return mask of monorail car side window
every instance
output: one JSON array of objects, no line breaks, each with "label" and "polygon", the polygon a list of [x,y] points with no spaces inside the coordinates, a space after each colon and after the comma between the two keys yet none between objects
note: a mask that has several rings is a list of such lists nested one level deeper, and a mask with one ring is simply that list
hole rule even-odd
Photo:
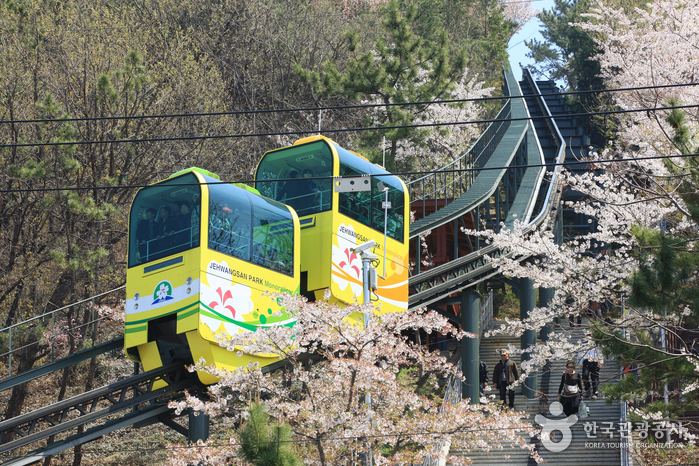
[{"label": "monorail car side window", "polygon": [[340,161],[340,176],[385,175],[386,176],[371,176],[371,191],[347,192],[339,192],[339,212],[353,219],[382,233],[384,229],[384,217],[386,213],[382,207],[386,197],[385,192],[378,188],[380,182],[389,188],[388,199],[391,206],[388,210],[386,221],[386,232],[388,236],[400,242],[404,242],[404,218],[405,193],[399,179],[363,158],[343,148],[336,146]]},{"label": "monorail car side window", "polygon": [[256,196],[250,196],[253,204],[253,234],[252,263],[289,275],[293,275],[294,229],[293,218],[287,206],[272,200]]},{"label": "monorail car side window", "polygon": [[288,207],[280,203],[249,192],[244,189],[223,183],[211,183],[209,187],[209,249],[276,271],[293,276],[294,234],[293,217]]},{"label": "monorail car side window", "polygon": [[251,261],[251,226],[252,210],[249,198],[244,190],[222,183],[209,184],[209,224],[208,245],[209,249],[221,252],[227,255],[247,261]]},{"label": "monorail car side window", "polygon": [[[270,152],[265,155],[259,165],[256,176],[256,186],[262,195],[291,206],[297,213],[299,217],[330,210],[332,206],[332,171],[333,157],[330,147],[323,141],[316,141]],[[266,180],[285,180],[262,182]]]},{"label": "monorail car side window", "polygon": [[199,247],[200,215],[200,203],[201,193],[198,180],[194,174],[185,174],[140,190],[134,200],[130,214],[129,249],[129,267],[135,266],[194,248]]},{"label": "monorail car side window", "polygon": [[[372,179],[372,228],[382,232],[384,228],[384,218],[386,215],[386,232],[388,236],[400,242],[404,242],[404,205],[405,195],[403,187],[395,176],[374,176]],[[390,206],[385,213],[383,206],[386,198],[385,192],[380,189],[379,183],[383,183],[384,186],[389,188],[388,193],[388,199]]]},{"label": "monorail car side window", "polygon": [[[372,226],[369,217],[371,196],[369,191],[356,191],[354,192],[343,192],[339,193],[339,212],[368,226]],[[364,167],[358,167],[342,162],[340,163],[340,176],[347,176],[351,177],[365,175],[368,171],[368,164]]]}]

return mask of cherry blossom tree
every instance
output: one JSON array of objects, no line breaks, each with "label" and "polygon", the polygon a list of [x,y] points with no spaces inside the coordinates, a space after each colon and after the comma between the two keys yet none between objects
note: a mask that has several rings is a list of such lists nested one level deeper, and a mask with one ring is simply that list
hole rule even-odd
[{"label": "cherry blossom tree", "polygon": [[532,8],[532,1],[519,1],[517,2],[501,1],[504,9],[504,16],[511,21],[516,24],[515,33],[519,31],[526,23],[539,14],[539,11]]},{"label": "cherry blossom tree", "polygon": [[[593,152],[587,161],[591,170],[584,174],[565,173],[568,188],[582,193],[582,200],[568,204],[577,212],[584,214],[598,226],[595,231],[559,245],[550,231],[536,231],[525,238],[522,224],[498,234],[480,233],[493,243],[513,252],[516,256],[493,261],[504,275],[533,278],[536,287],[556,288],[554,299],[545,307],[536,308],[529,319],[509,324],[507,332],[520,333],[526,329],[540,329],[554,318],[584,310],[590,301],[613,303],[617,311],[611,323],[592,320],[594,339],[609,354],[619,355],[625,364],[639,366],[640,383],[626,384],[624,390],[610,390],[612,396],[628,400],[644,401],[662,391],[664,382],[679,381],[674,403],[680,408],[698,403],[699,357],[691,351],[692,341],[681,340],[682,330],[699,324],[699,290],[696,284],[699,261],[696,252],[699,179],[697,175],[697,107],[677,108],[697,101],[699,89],[693,85],[699,64],[698,49],[699,3],[695,0],[654,1],[641,8],[624,8],[598,1],[584,23],[575,24],[594,36],[602,53],[597,56],[608,89],[686,84],[682,87],[642,89],[613,93],[615,103],[621,110],[648,110],[620,115],[617,139],[612,146]],[[575,357],[582,347],[565,336],[530,349],[533,357],[523,365],[523,376],[549,358]],[[672,398],[669,404],[646,405],[646,411],[657,410],[661,405],[665,415],[674,411]],[[672,344],[662,345],[662,336]],[[523,255],[534,259],[521,262]]]},{"label": "cherry blossom tree", "polygon": [[[282,299],[286,308],[298,321],[293,327],[270,327],[256,333],[245,333],[221,340],[220,344],[233,352],[275,353],[288,362],[285,374],[265,374],[257,367],[244,367],[234,372],[220,370],[198,363],[191,370],[204,370],[217,376],[220,382],[209,388],[210,400],[203,400],[188,394],[185,400],[170,404],[180,412],[188,408],[211,415],[224,415],[235,423],[250,403],[263,400],[269,416],[291,426],[298,451],[306,464],[330,465],[354,464],[358,453],[371,455],[375,464],[402,464],[422,461],[426,454],[445,455],[439,449],[440,441],[450,440],[453,447],[491,449],[503,444],[516,444],[529,450],[529,444],[514,432],[534,433],[532,426],[521,421],[523,413],[501,411],[494,402],[474,406],[466,400],[456,404],[440,403],[439,398],[420,393],[438,391],[449,376],[457,375],[456,368],[437,353],[429,353],[405,336],[420,330],[430,332],[437,331],[455,338],[470,337],[452,327],[444,317],[432,312],[383,313],[369,305],[340,307],[326,302],[308,303],[304,298],[285,295]],[[173,450],[172,461],[176,464],[186,464],[195,458],[202,462],[202,448],[213,461],[235,456],[236,448],[233,439],[230,445]],[[417,385],[430,390],[415,389],[402,381],[405,368],[420,366],[424,372]],[[365,313],[372,315],[368,327],[360,324]],[[464,458],[450,458],[451,464],[463,463]]]},{"label": "cherry blossom tree", "polygon": [[[478,137],[480,132],[476,125],[468,124],[438,126],[425,131],[424,138],[418,141],[406,139],[398,142],[396,148],[396,161],[402,166],[411,166],[418,171],[426,171],[435,169],[446,165],[463,154]],[[443,124],[472,121],[482,119],[485,114],[485,109],[474,101],[453,103],[434,103],[425,108],[424,111],[415,115],[414,124]],[[479,80],[479,75],[468,77],[472,74],[467,69],[459,80],[455,81],[449,95],[449,100],[474,99],[490,96],[495,89],[491,87],[486,87],[484,82]],[[422,83],[426,81],[427,70],[421,69],[418,73],[418,78]],[[363,103],[377,103],[377,100],[368,100]]]}]

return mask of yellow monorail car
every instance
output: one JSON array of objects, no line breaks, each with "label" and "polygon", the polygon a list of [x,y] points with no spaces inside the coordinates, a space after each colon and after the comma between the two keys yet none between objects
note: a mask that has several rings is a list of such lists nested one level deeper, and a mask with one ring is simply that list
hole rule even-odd
[{"label": "yellow monorail car", "polygon": [[[331,139],[321,136],[313,136],[299,140],[291,146],[267,152],[260,161],[256,173],[256,187],[262,195],[286,204],[295,209],[301,223],[301,292],[311,300],[320,299],[328,288],[335,301],[343,303],[364,302],[361,258],[352,251],[358,245],[373,239],[376,243],[373,253],[377,256],[378,289],[372,298],[383,312],[394,312],[408,309],[408,234],[409,202],[407,189],[402,181],[360,155],[344,149]],[[363,177],[368,190],[344,191],[336,188],[340,183],[337,177]]]},{"label": "yellow monorail car", "polygon": [[[125,337],[125,351],[131,359],[141,362],[146,371],[176,361],[197,361],[201,358],[221,368],[233,369],[254,361],[264,366],[280,360],[274,355],[253,355],[228,351],[218,345],[216,335],[253,331],[262,326],[293,325],[293,321],[267,292],[300,293],[300,232],[297,214],[280,202],[261,196],[255,189],[221,182],[217,176],[204,170],[193,168],[174,174],[166,180],[139,190],[130,210]],[[199,373],[202,383],[213,383],[217,379],[207,374]]]}]

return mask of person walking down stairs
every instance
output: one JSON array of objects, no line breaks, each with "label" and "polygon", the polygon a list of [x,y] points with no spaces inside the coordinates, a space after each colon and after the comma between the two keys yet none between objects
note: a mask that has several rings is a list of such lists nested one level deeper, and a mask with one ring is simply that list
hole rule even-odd
[{"label": "person walking down stairs", "polygon": [[[594,347],[583,353],[580,357],[581,361],[580,366],[582,373],[582,378],[584,383],[585,397],[589,397],[595,400],[600,395],[598,390],[600,369],[603,362],[600,352]],[[584,340],[583,344],[588,344]]]},{"label": "person walking down stairs", "polygon": [[484,360],[480,360],[479,365],[479,376],[480,396],[481,398],[485,396],[485,390],[487,387],[489,381],[487,364]]},{"label": "person walking down stairs", "polygon": [[503,406],[506,406],[506,398],[509,398],[509,408],[514,409],[514,403],[515,393],[513,389],[508,389],[507,387],[513,384],[519,379],[519,375],[516,363],[509,359],[508,351],[504,349],[500,350],[501,360],[495,365],[493,379],[494,387],[500,391],[500,396]]},{"label": "person walking down stairs", "polygon": [[558,402],[562,403],[564,412],[567,417],[577,412],[582,398],[582,383],[579,374],[575,372],[575,366],[572,360],[567,363],[567,371],[562,376],[558,392]]}]

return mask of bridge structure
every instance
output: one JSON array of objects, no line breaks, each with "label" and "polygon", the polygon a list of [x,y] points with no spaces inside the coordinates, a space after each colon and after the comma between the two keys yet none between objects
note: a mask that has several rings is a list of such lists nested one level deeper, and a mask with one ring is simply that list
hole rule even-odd
[{"label": "bridge structure", "polygon": [[[504,280],[486,257],[511,257],[519,261],[532,259],[497,247],[464,230],[475,231],[510,229],[517,220],[524,226],[524,235],[539,229],[553,231],[559,239],[563,237],[566,212],[563,208],[562,163],[576,160],[586,154],[588,143],[575,119],[567,116],[564,99],[551,81],[538,82],[524,69],[523,81],[517,82],[511,72],[505,72],[505,102],[500,112],[468,152],[439,170],[409,183],[411,206],[416,218],[410,229],[411,253],[415,266],[410,279],[409,309],[428,307],[444,315],[468,332],[481,335],[488,321],[481,313],[481,297],[476,290],[477,285]],[[200,388],[196,380],[181,367],[167,366],[120,381],[0,422],[0,458],[8,465],[31,464],[68,448],[91,441],[121,428],[162,422],[194,441],[208,437],[208,424],[205,416],[189,416],[188,428],[182,425],[163,399],[179,396],[186,390],[194,393]],[[0,330],[0,341],[10,342],[1,357],[8,358],[10,376],[0,381],[0,393],[40,377],[123,347],[123,337],[99,344],[94,337],[92,347],[62,359],[48,358],[47,364],[13,375],[12,353],[23,349],[12,346],[12,331],[37,319],[53,319],[67,308]],[[472,337],[461,343],[461,363],[465,381],[451,385],[449,397],[479,399],[478,369],[480,340]],[[509,280],[518,293],[521,303],[521,316],[525,318],[536,305],[536,293],[531,279]],[[530,330],[521,337],[521,348],[525,349],[552,334],[545,330],[539,335]],[[535,374],[523,384],[522,396],[533,399],[539,385]],[[70,306],[94,306],[94,300],[125,292],[120,288]],[[423,240],[431,252],[431,265],[422,265],[420,254]],[[46,442],[26,455],[12,456],[17,448]],[[540,289],[538,294],[541,306],[553,297],[553,290]],[[573,227],[590,228],[584,221],[567,212]],[[167,387],[155,388],[158,378],[168,380]],[[55,442],[51,440],[60,432],[64,438]],[[77,434],[64,436],[78,428]],[[99,317],[93,316],[93,328]]]}]

